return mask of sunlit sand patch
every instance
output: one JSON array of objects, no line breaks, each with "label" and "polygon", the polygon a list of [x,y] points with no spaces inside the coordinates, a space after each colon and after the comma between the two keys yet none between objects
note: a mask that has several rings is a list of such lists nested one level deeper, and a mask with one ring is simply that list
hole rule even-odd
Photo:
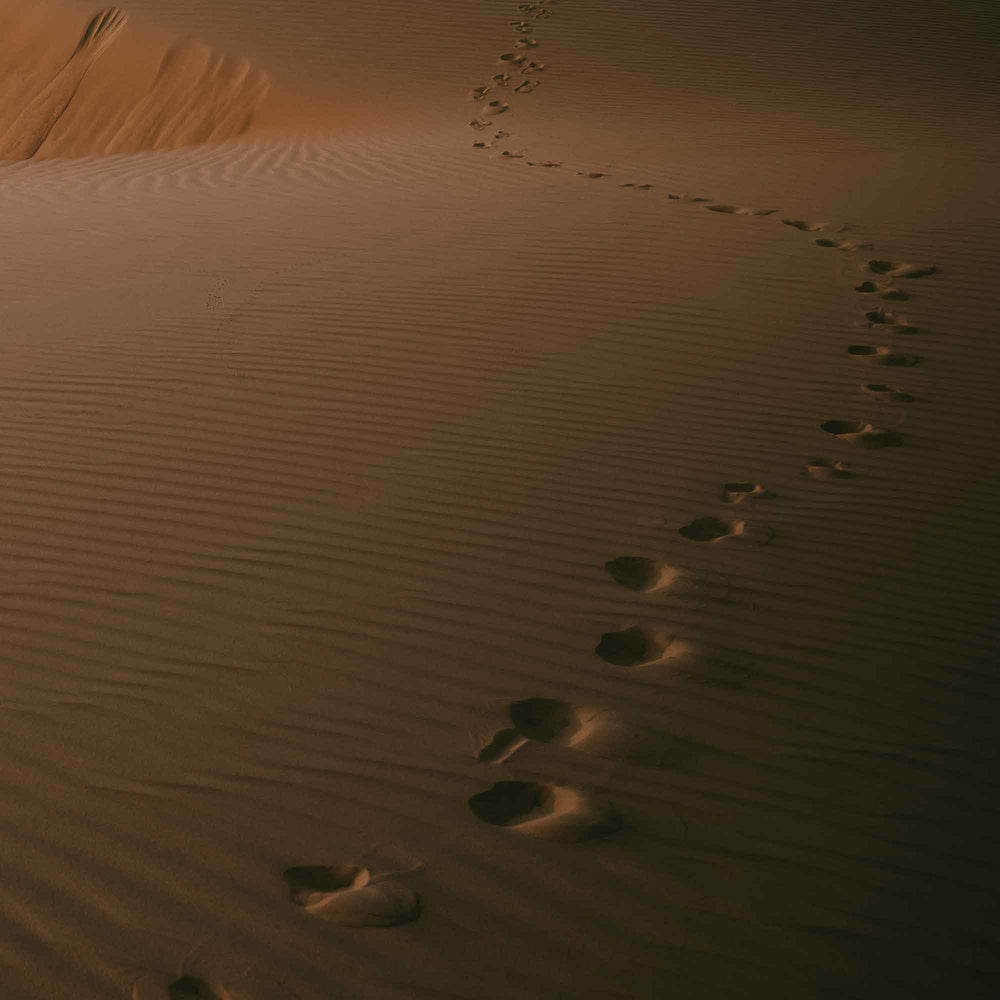
[{"label": "sunlit sand patch", "polygon": [[580,789],[552,784],[522,781],[500,781],[489,789],[470,797],[468,804],[474,815],[485,823],[508,828],[522,834],[556,841],[573,842],[590,839],[618,831],[623,825],[622,815],[616,807]]}]

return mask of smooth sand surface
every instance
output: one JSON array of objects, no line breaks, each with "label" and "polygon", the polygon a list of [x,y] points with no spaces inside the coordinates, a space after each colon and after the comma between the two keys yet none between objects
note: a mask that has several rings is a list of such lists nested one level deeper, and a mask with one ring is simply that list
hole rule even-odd
[{"label": "smooth sand surface", "polygon": [[[378,998],[808,1000],[996,997],[998,972],[996,551],[997,219],[996,23],[983,5],[820,3],[511,2],[138,0],[34,156],[1,168],[0,352],[2,581],[0,979],[3,1000],[374,1000]],[[6,5],[5,130],[65,64],[96,7]]]}]

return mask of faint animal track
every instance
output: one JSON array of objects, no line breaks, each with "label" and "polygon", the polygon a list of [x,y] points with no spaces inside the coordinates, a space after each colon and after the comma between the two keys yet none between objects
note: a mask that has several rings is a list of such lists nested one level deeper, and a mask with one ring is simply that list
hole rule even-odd
[{"label": "faint animal track", "polygon": [[887,274],[892,277],[909,278],[918,278],[927,276],[937,273],[936,265],[917,265],[907,264],[897,265],[891,262],[883,260],[870,260],[867,267],[872,273],[881,274]]},{"label": "faint animal track", "polygon": [[741,503],[747,500],[758,500],[773,499],[776,494],[763,488],[760,484],[748,482],[725,483],[722,489],[722,501],[729,504]]},{"label": "faint animal track", "polygon": [[282,874],[290,890],[291,900],[317,917],[340,925],[357,927],[390,926],[415,920],[420,912],[419,898],[412,890],[393,879],[397,873],[384,873],[373,876],[368,868],[351,865],[333,866],[304,866],[289,868]]},{"label": "faint animal track", "polygon": [[903,439],[897,432],[875,428],[870,424],[858,421],[829,420],[820,424],[820,428],[828,434],[840,440],[866,448],[894,447],[903,445]]},{"label": "faint animal track", "polygon": [[684,654],[688,650],[683,644],[676,641],[673,636],[654,630],[638,626],[633,626],[623,630],[604,633],[594,652],[602,659],[615,666],[634,667],[644,666],[662,662]]},{"label": "faint animal track", "polygon": [[774,209],[768,210],[754,209],[724,204],[714,204],[706,206],[707,210],[718,213],[748,216],[752,215],[757,216],[764,216],[773,214],[778,210]]},{"label": "faint animal track", "polygon": [[671,566],[643,557],[624,556],[605,562],[605,568],[615,582],[628,589],[648,593],[668,588],[678,577],[680,572]]},{"label": "faint animal track", "polygon": [[820,480],[839,478],[850,478],[854,475],[849,470],[846,462],[819,458],[813,458],[807,465],[801,475]]},{"label": "faint animal track", "polygon": [[884,402],[888,402],[907,403],[915,401],[915,397],[891,385],[875,383],[863,384],[861,389],[868,394],[873,396],[877,401]]},{"label": "faint animal track", "polygon": [[723,520],[710,516],[705,516],[694,519],[688,524],[678,529],[678,533],[683,537],[689,540],[701,542],[716,542],[728,537],[743,534],[746,528],[746,522],[742,520]]},{"label": "faint animal track", "polygon": [[572,842],[589,839],[618,831],[623,825],[622,815],[616,807],[580,789],[553,784],[521,781],[499,781],[488,790],[469,797],[468,805],[475,816],[486,823],[511,829],[519,833],[557,841]]},{"label": "faint animal track", "polygon": [[814,241],[818,246],[828,248],[833,248],[844,251],[851,251],[861,249],[871,249],[874,244],[867,242],[860,242],[841,240],[835,240],[827,238],[821,238]]},{"label": "faint animal track", "polygon": [[916,355],[896,353],[887,345],[849,345],[846,350],[850,356],[868,360],[875,364],[890,366],[906,366],[911,367],[919,364],[920,358]]}]

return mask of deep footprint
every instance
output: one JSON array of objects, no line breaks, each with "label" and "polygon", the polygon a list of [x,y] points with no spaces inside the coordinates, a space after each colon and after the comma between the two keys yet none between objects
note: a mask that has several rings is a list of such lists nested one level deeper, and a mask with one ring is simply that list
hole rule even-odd
[{"label": "deep footprint", "polygon": [[559,841],[576,842],[616,832],[622,828],[622,815],[616,807],[593,797],[582,790],[551,784],[515,781],[496,782],[490,789],[469,797],[468,804],[474,815],[485,823],[508,828],[522,834]]},{"label": "deep footprint", "polygon": [[903,445],[903,438],[896,432],[875,428],[870,424],[859,421],[828,420],[820,424],[820,428],[828,434],[840,440],[866,448],[897,447]]},{"label": "deep footprint", "polygon": [[688,524],[678,529],[678,533],[686,539],[699,542],[717,542],[728,537],[743,534],[746,527],[746,522],[741,520],[723,520],[710,516],[706,516],[695,519]]},{"label": "deep footprint", "polygon": [[605,568],[615,582],[628,589],[641,592],[652,592],[666,588],[677,579],[679,572],[672,567],[644,557],[630,556],[624,556],[605,562]]},{"label": "deep footprint", "polygon": [[604,633],[595,649],[596,654],[607,662],[616,666],[635,667],[659,662],[667,657],[668,648],[672,645],[671,640],[649,629],[638,626],[633,626],[623,630]]},{"label": "deep footprint", "polygon": [[826,248],[832,248],[844,251],[851,251],[861,249],[871,249],[874,245],[869,242],[860,242],[841,240],[836,240],[827,238],[815,239],[816,245]]},{"label": "deep footprint", "polygon": [[886,274],[892,277],[908,278],[912,279],[919,278],[935,274],[937,270],[936,265],[919,265],[905,264],[897,265],[889,261],[881,260],[869,260],[867,269],[876,274]]},{"label": "deep footprint", "polygon": [[391,926],[415,920],[420,912],[419,898],[411,889],[392,879],[391,873],[374,876],[367,868],[350,865],[333,866],[304,866],[289,868],[283,873],[292,901],[317,917],[344,926],[364,927]]}]

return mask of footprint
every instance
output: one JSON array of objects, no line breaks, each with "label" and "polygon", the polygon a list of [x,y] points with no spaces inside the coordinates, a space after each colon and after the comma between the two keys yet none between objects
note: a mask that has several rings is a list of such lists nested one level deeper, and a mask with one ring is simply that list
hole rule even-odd
[{"label": "footprint", "polygon": [[522,49],[534,47],[538,45],[537,40],[529,37],[519,37],[515,43],[515,49]]},{"label": "footprint", "polygon": [[711,199],[706,197],[692,197],[688,195],[684,195],[669,193],[666,195],[671,200],[675,200],[688,201],[694,203],[702,203],[711,201]]},{"label": "footprint", "polygon": [[557,841],[576,842],[612,833],[621,829],[623,822],[621,813],[616,807],[580,789],[547,783],[515,781],[499,781],[488,790],[469,797],[468,805],[475,816],[486,823],[511,829],[519,833]]},{"label": "footprint", "polygon": [[820,424],[820,428],[828,434],[838,439],[867,448],[877,448],[901,446],[903,442],[902,436],[893,431],[875,428],[870,424],[858,421],[829,420]]},{"label": "footprint", "polygon": [[865,317],[868,322],[869,327],[884,325],[893,327],[893,332],[903,334],[912,334],[918,332],[917,328],[893,312],[880,308],[865,313]]},{"label": "footprint", "polygon": [[919,356],[907,354],[895,353],[888,345],[849,345],[846,350],[850,356],[869,360],[875,364],[890,366],[914,366],[920,363]]},{"label": "footprint", "polygon": [[420,912],[419,898],[411,889],[392,879],[396,873],[372,874],[368,868],[351,865],[333,866],[305,866],[289,868],[282,874],[290,890],[291,900],[317,917],[344,926],[360,927],[391,926],[415,920]]},{"label": "footprint", "polygon": [[874,244],[867,242],[860,242],[841,240],[836,240],[824,238],[814,240],[819,247],[833,248],[844,251],[851,251],[861,249],[871,249]]},{"label": "footprint", "polygon": [[496,115],[504,113],[509,109],[509,105],[501,100],[492,100],[486,104],[482,113],[484,115]]},{"label": "footprint", "polygon": [[936,265],[917,265],[907,264],[897,265],[891,262],[883,260],[869,260],[868,265],[870,272],[878,274],[887,274],[892,277],[909,278],[918,278],[927,276],[937,273]]},{"label": "footprint", "polygon": [[764,216],[774,214],[777,209],[767,210],[754,209],[724,204],[714,204],[706,206],[707,210],[718,213],[746,216],[754,215],[757,216]]},{"label": "footprint", "polygon": [[514,88],[514,92],[523,94],[530,93],[541,85],[540,81],[530,80],[526,80],[521,82],[518,86]]},{"label": "footprint", "polygon": [[475,130],[480,131],[491,126],[491,122],[486,122],[476,119],[469,122],[469,126]]},{"label": "footprint", "polygon": [[654,630],[638,626],[633,626],[623,630],[604,633],[595,649],[596,654],[605,661],[616,666],[633,667],[644,666],[672,659],[686,652],[684,645],[675,641],[673,636],[664,634]]},{"label": "footprint", "polygon": [[524,158],[525,154],[523,153],[517,153],[505,150],[501,152],[501,157],[506,158],[513,159]]},{"label": "footprint", "polygon": [[729,504],[741,503],[748,499],[754,500],[773,499],[776,494],[763,488],[760,484],[749,482],[725,483],[722,489],[722,501]]},{"label": "footprint", "polygon": [[804,220],[781,219],[782,223],[802,231],[811,232],[820,231],[826,229],[826,224],[822,222],[811,222]]},{"label": "footprint", "polygon": [[546,67],[544,63],[533,61],[529,61],[522,66],[520,70],[522,75],[532,74],[533,73],[543,71]]},{"label": "footprint", "polygon": [[474,87],[469,93],[470,100],[477,101],[482,100],[491,88],[487,86]]},{"label": "footprint", "polygon": [[632,182],[628,182],[620,185],[620,187],[638,190],[650,190],[655,186],[649,183],[639,184]]},{"label": "footprint", "polygon": [[678,529],[678,533],[687,539],[700,542],[717,542],[728,537],[743,534],[746,529],[746,522],[742,520],[723,520],[710,516],[705,516],[694,519],[688,524]]},{"label": "footprint", "polygon": [[577,171],[577,175],[585,177],[592,179],[598,179],[607,176],[606,174],[601,172],[597,172]]},{"label": "footprint", "polygon": [[526,165],[533,166],[540,166],[549,168],[561,166],[561,163],[557,161],[528,161]]},{"label": "footprint", "polygon": [[666,589],[681,575],[675,568],[647,558],[634,556],[623,556],[606,562],[604,566],[614,581],[627,589],[648,593]]},{"label": "footprint", "polygon": [[222,990],[218,991],[203,980],[188,976],[184,976],[171,983],[167,988],[167,997],[171,1000],[226,1000],[229,996],[228,991]]},{"label": "footprint", "polygon": [[849,471],[848,464],[842,461],[819,458],[813,458],[807,465],[802,475],[813,479],[822,480],[840,478],[850,478],[854,475]]},{"label": "footprint", "polygon": [[579,708],[567,702],[544,698],[530,698],[510,703],[505,711],[514,727],[500,729],[478,753],[477,758],[480,762],[492,764],[504,763],[528,742],[541,742],[579,750],[607,758],[662,761],[666,747],[666,740],[657,738],[638,727],[627,725],[617,713],[595,708]]},{"label": "footprint", "polygon": [[526,57],[523,53],[517,52],[508,52],[501,54],[498,58],[498,62],[505,65],[518,66],[525,62]]},{"label": "footprint", "polygon": [[869,383],[862,385],[861,390],[872,396],[879,402],[886,402],[907,403],[915,401],[915,397],[893,386],[886,384]]},{"label": "footprint", "polygon": [[491,78],[494,85],[502,87],[506,87],[511,75],[507,73],[498,73]]}]

